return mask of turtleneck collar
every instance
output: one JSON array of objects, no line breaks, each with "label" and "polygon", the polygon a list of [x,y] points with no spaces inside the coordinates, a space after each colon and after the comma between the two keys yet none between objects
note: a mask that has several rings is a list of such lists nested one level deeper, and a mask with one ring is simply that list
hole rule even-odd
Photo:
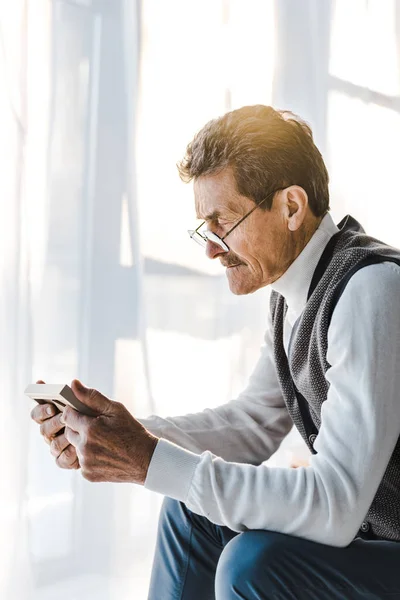
[{"label": "turtleneck collar", "polygon": [[325,248],[331,237],[339,231],[329,212],[324,217],[308,243],[282,276],[270,285],[270,288],[284,296],[290,312],[300,313],[304,308],[307,301],[307,294],[315,270]]}]

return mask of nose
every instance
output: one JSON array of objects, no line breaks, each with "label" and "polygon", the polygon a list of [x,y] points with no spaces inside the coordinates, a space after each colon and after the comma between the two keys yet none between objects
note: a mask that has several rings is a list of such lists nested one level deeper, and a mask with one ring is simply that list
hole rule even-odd
[{"label": "nose", "polygon": [[220,255],[226,253],[227,252],[223,249],[217,244],[216,244],[209,240],[207,240],[206,249],[206,256],[211,259],[215,259],[216,258]]}]

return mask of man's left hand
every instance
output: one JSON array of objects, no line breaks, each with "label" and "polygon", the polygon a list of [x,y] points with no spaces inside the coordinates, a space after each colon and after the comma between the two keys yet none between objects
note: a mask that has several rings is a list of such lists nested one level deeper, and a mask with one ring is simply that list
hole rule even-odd
[{"label": "man's left hand", "polygon": [[98,391],[93,389],[87,388],[77,380],[73,380],[71,386],[74,393],[80,401],[98,413],[98,417],[88,417],[68,406],[64,410],[62,419],[65,423],[65,437],[76,449],[83,477],[92,482],[130,482],[144,485],[149,464],[158,440],[138,422],[120,402],[112,401]]}]

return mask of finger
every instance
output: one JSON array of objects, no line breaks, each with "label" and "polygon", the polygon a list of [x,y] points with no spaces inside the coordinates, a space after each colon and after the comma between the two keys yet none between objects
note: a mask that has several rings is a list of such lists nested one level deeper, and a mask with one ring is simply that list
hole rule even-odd
[{"label": "finger", "polygon": [[114,401],[111,400],[102,394],[97,390],[90,388],[88,388],[77,379],[71,381],[71,389],[79,400],[93,410],[98,414],[106,414],[113,410]]},{"label": "finger", "polygon": [[64,428],[64,424],[60,420],[63,413],[60,413],[48,419],[41,423],[40,428],[40,433],[44,436],[51,439],[60,431]]},{"label": "finger", "polygon": [[81,438],[79,433],[71,429],[70,427],[66,426],[65,429],[65,436],[68,442],[74,446],[76,448],[79,443]]},{"label": "finger", "polygon": [[65,436],[65,432],[59,435],[51,440],[50,447],[50,453],[57,458],[65,449],[68,445],[69,447],[69,442]]},{"label": "finger", "polygon": [[80,467],[79,461],[75,449],[72,445],[68,445],[64,451],[56,458],[56,463],[60,468],[67,469],[79,469]]},{"label": "finger", "polygon": [[51,440],[50,446],[50,450],[51,454],[57,458],[70,444],[66,438],[65,436],[65,432],[55,437]]},{"label": "finger", "polygon": [[46,383],[42,380],[38,380],[37,379],[36,384],[44,384]]},{"label": "finger", "polygon": [[61,416],[62,418],[62,422],[66,425],[71,429],[79,433],[89,426],[90,422],[96,417],[90,417],[81,413],[69,406],[66,406]]},{"label": "finger", "polygon": [[53,403],[46,403],[44,404],[39,404],[34,407],[31,412],[31,418],[36,422],[40,424],[44,421],[61,412],[57,408]]}]

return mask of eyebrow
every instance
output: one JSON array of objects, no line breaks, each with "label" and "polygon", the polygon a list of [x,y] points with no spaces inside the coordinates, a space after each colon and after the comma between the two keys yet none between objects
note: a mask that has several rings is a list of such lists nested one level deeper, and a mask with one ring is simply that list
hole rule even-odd
[{"label": "eyebrow", "polygon": [[196,218],[201,220],[208,221],[214,221],[218,219],[221,215],[221,212],[218,210],[214,210],[213,212],[203,217],[196,215]]},{"label": "eyebrow", "polygon": [[234,209],[233,205],[228,204],[225,209],[225,211],[215,210],[211,213],[203,217],[202,217],[197,214],[196,213],[196,218],[201,220],[208,221],[214,221],[218,219],[219,217],[223,216],[225,212],[229,212],[229,211],[237,214],[235,210]]}]

